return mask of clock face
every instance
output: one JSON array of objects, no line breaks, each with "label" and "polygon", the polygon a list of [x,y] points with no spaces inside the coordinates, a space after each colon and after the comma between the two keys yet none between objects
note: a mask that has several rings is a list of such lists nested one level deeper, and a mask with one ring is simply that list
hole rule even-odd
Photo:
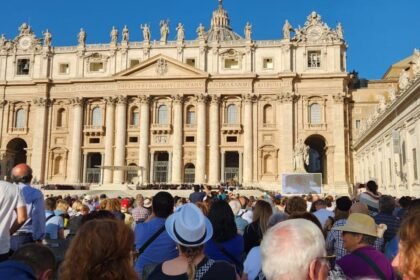
[{"label": "clock face", "polygon": [[31,46],[31,39],[28,37],[24,37],[20,39],[19,44],[19,45],[21,48],[26,50],[27,49]]},{"label": "clock face", "polygon": [[313,41],[319,40],[322,34],[322,28],[318,26],[317,26],[310,28],[307,32],[307,34],[308,40]]}]

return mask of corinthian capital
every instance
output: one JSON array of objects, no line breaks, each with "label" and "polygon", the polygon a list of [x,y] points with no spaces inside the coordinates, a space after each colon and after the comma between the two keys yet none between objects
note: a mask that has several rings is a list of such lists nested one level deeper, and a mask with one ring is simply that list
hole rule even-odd
[{"label": "corinthian capital", "polygon": [[182,104],[184,101],[184,96],[183,96],[179,94],[175,94],[177,95],[173,95],[172,98],[174,104]]},{"label": "corinthian capital", "polygon": [[250,93],[242,95],[242,100],[246,103],[251,103],[255,101],[256,100],[256,96],[254,94]]},{"label": "corinthian capital", "polygon": [[115,105],[116,101],[116,98],[115,97],[107,96],[109,97],[105,97],[104,100],[105,100],[107,105]]},{"label": "corinthian capital", "polygon": [[7,101],[5,100],[0,100],[0,109],[4,108],[4,107],[7,103]]},{"label": "corinthian capital", "polygon": [[151,100],[150,96],[148,95],[139,95],[138,97],[141,104],[149,104]]},{"label": "corinthian capital", "polygon": [[116,101],[118,105],[123,105],[127,104],[127,97],[125,96],[119,95],[121,96],[116,97]]},{"label": "corinthian capital", "polygon": [[48,98],[36,97],[38,98],[34,98],[32,101],[33,104],[39,107],[44,107],[49,105],[50,104],[50,100]]},{"label": "corinthian capital", "polygon": [[219,95],[212,95],[210,96],[211,100],[212,101],[210,101],[212,105],[219,105],[220,103],[221,98],[220,97]]},{"label": "corinthian capital", "polygon": [[198,94],[194,97],[196,98],[196,102],[199,103],[206,103],[208,100],[209,96],[206,94]]},{"label": "corinthian capital", "polygon": [[345,99],[346,95],[343,93],[338,93],[332,96],[335,103],[343,103]]},{"label": "corinthian capital", "polygon": [[281,93],[278,97],[280,102],[283,103],[289,103],[293,102],[299,98],[300,97],[293,92],[292,93],[288,92],[284,92],[286,93]]},{"label": "corinthian capital", "polygon": [[82,106],[84,105],[84,101],[86,101],[81,97],[74,97],[73,99],[72,97],[70,103],[74,106]]}]

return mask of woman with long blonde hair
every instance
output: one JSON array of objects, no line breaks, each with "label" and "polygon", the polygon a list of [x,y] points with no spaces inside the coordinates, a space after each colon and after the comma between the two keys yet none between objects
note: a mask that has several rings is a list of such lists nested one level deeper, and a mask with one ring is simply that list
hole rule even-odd
[{"label": "woman with long blonde hair", "polygon": [[254,246],[259,246],[261,241],[264,234],[267,230],[268,226],[268,221],[273,212],[271,205],[267,201],[263,200],[258,200],[255,205],[253,212],[253,222],[248,225],[244,230],[244,249],[247,254]]}]

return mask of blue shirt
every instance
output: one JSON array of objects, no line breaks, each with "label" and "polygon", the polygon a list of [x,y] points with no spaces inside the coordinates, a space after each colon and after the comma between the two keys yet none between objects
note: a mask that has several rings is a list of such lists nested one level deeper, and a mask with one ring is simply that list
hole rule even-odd
[{"label": "blue shirt", "polygon": [[24,199],[26,203],[28,219],[25,223],[19,230],[19,232],[31,232],[34,240],[43,240],[45,233],[45,207],[43,195],[41,191],[37,189],[32,187],[28,184],[19,183],[18,187],[19,187],[23,195]]},{"label": "blue shirt", "polygon": [[45,214],[45,218],[47,218],[52,215],[54,216],[47,221],[46,222],[46,237],[50,239],[55,240],[59,239],[59,235],[58,234],[60,230],[64,228],[64,221],[62,217],[54,215],[54,212],[46,209]]},{"label": "blue shirt", "polygon": [[374,219],[376,224],[385,224],[387,227],[383,237],[385,242],[386,243],[392,239],[394,238],[398,231],[400,226],[400,219],[390,214],[388,214],[380,212],[380,213],[375,216]]},{"label": "blue shirt", "polygon": [[[238,233],[235,237],[227,241],[220,243],[221,247],[222,247],[234,257],[239,263],[243,263],[242,256],[244,249],[244,241],[243,237]],[[216,260],[223,260],[235,265],[234,261],[223,253],[211,238],[205,245],[205,254],[210,258]]]},{"label": "blue shirt", "polygon": [[[144,266],[148,264],[158,264],[176,257],[179,255],[176,244],[169,236],[165,230],[151,243],[139,257],[136,262],[135,267],[136,271],[141,274]],[[155,233],[165,224],[165,219],[156,217],[151,220],[147,222],[143,223],[136,224],[135,231],[135,245],[137,250]]]},{"label": "blue shirt", "polygon": [[35,280],[38,278],[36,278],[32,269],[30,266],[20,261],[9,260],[0,263],[0,271],[1,279],[27,280]]}]

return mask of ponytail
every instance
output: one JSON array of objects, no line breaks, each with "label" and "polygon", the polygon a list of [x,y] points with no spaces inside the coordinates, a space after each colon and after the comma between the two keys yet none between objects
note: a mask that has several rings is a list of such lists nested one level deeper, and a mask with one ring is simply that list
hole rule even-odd
[{"label": "ponytail", "polygon": [[181,252],[187,259],[188,263],[188,267],[187,272],[188,280],[194,280],[195,278],[196,270],[196,266],[194,262],[195,258],[201,253],[203,249],[203,245],[201,245],[197,247],[187,247],[180,245],[179,244]]}]

